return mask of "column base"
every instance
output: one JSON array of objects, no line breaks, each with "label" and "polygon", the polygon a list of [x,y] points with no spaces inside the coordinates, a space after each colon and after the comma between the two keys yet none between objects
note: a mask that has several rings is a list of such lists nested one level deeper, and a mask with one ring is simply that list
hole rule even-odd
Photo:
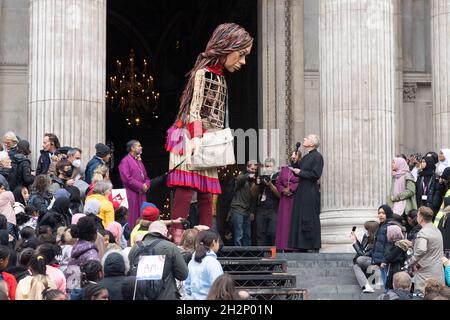
[{"label": "column base", "polygon": [[327,253],[349,253],[354,252],[352,247],[350,235],[353,227],[354,226],[358,227],[355,232],[359,240],[361,240],[365,231],[364,226],[364,222],[371,220],[378,221],[377,214],[377,208],[357,208],[353,209],[345,209],[341,210],[337,209],[325,210],[321,212],[321,219],[322,247],[320,252]]}]

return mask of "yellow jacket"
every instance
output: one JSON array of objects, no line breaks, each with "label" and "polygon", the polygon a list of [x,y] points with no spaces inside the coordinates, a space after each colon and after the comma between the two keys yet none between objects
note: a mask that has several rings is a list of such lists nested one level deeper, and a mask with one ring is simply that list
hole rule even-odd
[{"label": "yellow jacket", "polygon": [[108,199],[108,198],[103,195],[97,194],[92,194],[86,198],[86,203],[93,199],[97,200],[101,203],[99,215],[98,216],[102,219],[102,223],[105,229],[106,229],[107,226],[109,222],[111,222],[115,221],[115,214],[114,210],[113,205]]},{"label": "yellow jacket", "polygon": [[[443,201],[441,205],[440,210],[436,216],[434,222],[434,224],[437,228],[439,225],[439,223],[443,216],[445,215],[444,210],[445,209],[444,200]],[[444,199],[450,196],[450,189],[449,189],[444,196]]]}]

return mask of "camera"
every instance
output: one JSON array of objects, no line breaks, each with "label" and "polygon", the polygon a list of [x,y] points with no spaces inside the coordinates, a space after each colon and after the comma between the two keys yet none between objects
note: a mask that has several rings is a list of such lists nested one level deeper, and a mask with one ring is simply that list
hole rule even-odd
[{"label": "camera", "polygon": [[191,228],[191,224],[190,224],[189,220],[183,219],[181,223],[182,226],[184,230],[190,229]]},{"label": "camera", "polygon": [[356,230],[356,226],[353,226],[352,231],[353,232],[357,231]]},{"label": "camera", "polygon": [[271,178],[269,175],[261,175],[260,177],[261,181],[265,181],[266,183],[270,182]]}]

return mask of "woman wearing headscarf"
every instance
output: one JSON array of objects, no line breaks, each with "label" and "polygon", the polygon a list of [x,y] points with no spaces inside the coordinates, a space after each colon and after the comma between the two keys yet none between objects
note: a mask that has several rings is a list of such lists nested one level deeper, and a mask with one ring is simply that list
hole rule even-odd
[{"label": "woman wearing headscarf", "polygon": [[122,237],[123,229],[120,223],[119,223],[115,221],[111,221],[113,222],[109,222],[106,228],[106,230],[110,231],[114,237],[115,241],[115,245],[117,246],[117,249],[123,249],[121,245],[121,241]]},{"label": "woman wearing headscarf", "polygon": [[422,169],[419,173],[418,178],[416,184],[416,199],[417,207],[426,206],[433,209],[433,198],[436,191],[435,167],[433,157],[426,157],[421,160],[421,167]]},{"label": "woman wearing headscarf", "polygon": [[72,215],[69,209],[69,205],[70,203],[69,199],[64,197],[59,197],[54,203],[51,209],[44,216],[39,223],[39,225],[47,225],[51,227],[55,232],[57,228],[63,226],[69,226],[71,222]]},{"label": "woman wearing headscarf", "polygon": [[413,209],[417,209],[415,198],[416,190],[415,182],[414,178],[410,172],[409,167],[405,159],[397,157],[392,161],[392,181],[391,188],[387,203],[391,207],[394,214],[394,219],[401,222],[403,219],[403,215]]},{"label": "woman wearing headscarf", "polygon": [[409,241],[404,239],[401,228],[396,225],[389,225],[387,228],[387,237],[388,243],[385,255],[385,261],[387,268],[387,283],[385,287],[388,289],[393,289],[393,278],[395,273],[400,272],[404,264],[407,259],[407,251],[412,248],[412,243]]},{"label": "woman wearing headscarf", "polygon": [[448,167],[450,167],[450,149],[441,149],[439,155],[439,163],[437,164],[436,173],[437,176],[440,177],[445,169]]}]

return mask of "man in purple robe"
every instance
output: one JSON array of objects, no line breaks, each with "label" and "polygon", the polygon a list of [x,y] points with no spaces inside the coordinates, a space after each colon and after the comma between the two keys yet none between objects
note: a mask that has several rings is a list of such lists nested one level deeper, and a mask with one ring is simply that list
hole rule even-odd
[{"label": "man in purple robe", "polygon": [[131,140],[127,144],[128,155],[123,158],[119,166],[120,177],[126,190],[129,208],[128,207],[129,215],[128,219],[131,230],[135,225],[137,220],[140,216],[140,208],[142,204],[147,201],[147,192],[150,187],[151,183],[144,165],[141,159],[142,147],[139,141],[135,140]]},{"label": "man in purple robe", "polygon": [[298,187],[299,179],[290,168],[297,167],[301,155],[299,151],[294,151],[290,160],[291,161],[290,166],[283,167],[277,179],[276,186],[280,195],[280,200],[278,210],[276,238],[276,246],[278,250],[291,250],[288,245],[289,236],[292,214],[292,210],[294,202],[294,196]]}]

